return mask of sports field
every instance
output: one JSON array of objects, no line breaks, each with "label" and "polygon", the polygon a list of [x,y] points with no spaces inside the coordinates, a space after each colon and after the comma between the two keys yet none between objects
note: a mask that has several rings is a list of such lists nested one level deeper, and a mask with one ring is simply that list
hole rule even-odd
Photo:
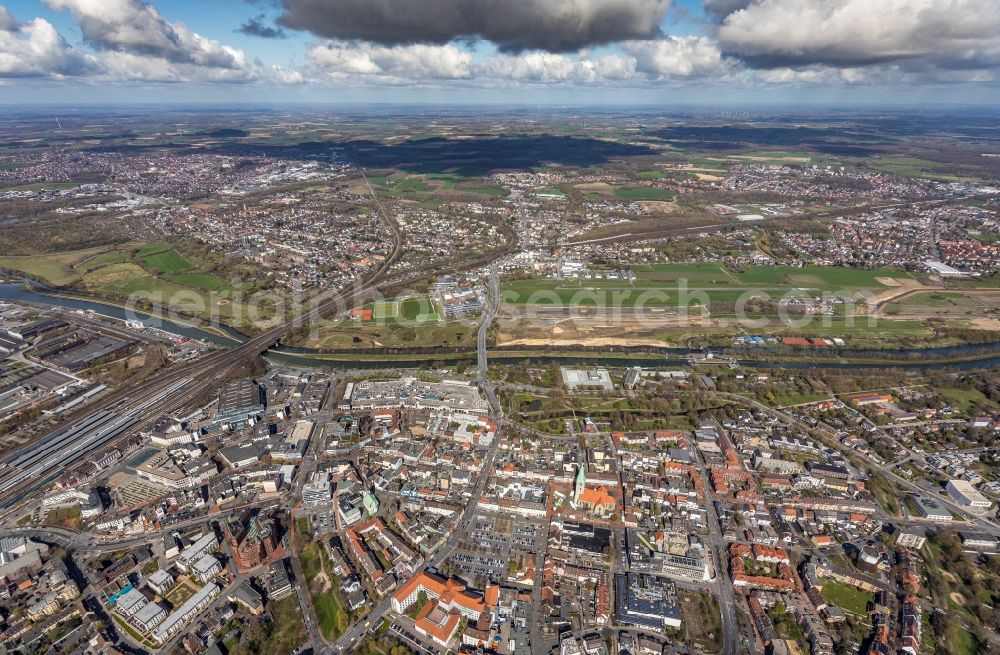
[{"label": "sports field", "polygon": [[400,309],[400,301],[380,301],[373,304],[373,319],[377,321],[391,319],[395,319],[399,317]]},{"label": "sports field", "polygon": [[160,273],[172,274],[186,271],[191,268],[191,264],[186,260],[175,250],[169,246],[162,244],[152,244],[137,250],[135,256],[145,268]]}]

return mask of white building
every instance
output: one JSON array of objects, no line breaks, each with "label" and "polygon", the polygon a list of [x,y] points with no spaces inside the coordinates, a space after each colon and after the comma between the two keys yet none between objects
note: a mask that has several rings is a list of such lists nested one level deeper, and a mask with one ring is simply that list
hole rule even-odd
[{"label": "white building", "polygon": [[210,583],[198,591],[166,618],[160,626],[153,634],[153,638],[157,643],[162,644],[179,631],[188,622],[197,616],[199,612],[210,604],[213,598],[220,593],[220,589],[215,583]]},{"label": "white building", "polygon": [[160,569],[150,575],[146,580],[149,587],[159,594],[163,595],[176,584],[175,578],[167,571]]},{"label": "white building", "polygon": [[192,571],[197,578],[204,584],[222,572],[222,566],[218,559],[211,555],[205,555],[193,564]]},{"label": "white building", "polygon": [[992,506],[992,502],[977,490],[972,484],[965,480],[957,479],[953,479],[948,482],[946,488],[952,499],[964,506],[979,509],[988,509]]},{"label": "white building", "polygon": [[177,564],[179,568],[184,571],[190,570],[194,563],[217,548],[218,544],[216,536],[213,532],[209,532],[201,537],[182,552],[178,557]]}]

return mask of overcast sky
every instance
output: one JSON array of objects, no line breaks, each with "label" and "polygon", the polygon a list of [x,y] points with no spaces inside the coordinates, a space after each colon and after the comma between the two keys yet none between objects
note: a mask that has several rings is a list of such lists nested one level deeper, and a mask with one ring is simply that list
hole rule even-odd
[{"label": "overcast sky", "polygon": [[623,104],[866,103],[908,104],[947,103],[997,104],[1000,99],[1000,0],[154,0],[0,0],[0,103],[65,102],[382,102]]}]

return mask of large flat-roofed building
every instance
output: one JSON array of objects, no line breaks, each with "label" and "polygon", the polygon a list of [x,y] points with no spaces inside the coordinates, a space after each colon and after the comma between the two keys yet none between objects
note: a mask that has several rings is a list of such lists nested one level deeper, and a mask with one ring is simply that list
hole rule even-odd
[{"label": "large flat-roofed building", "polygon": [[351,398],[351,407],[356,410],[403,409],[422,409],[482,415],[488,414],[488,404],[482,397],[477,387],[470,385],[467,381],[451,382],[427,382],[411,377],[405,377],[398,380],[384,381],[369,381],[359,382],[354,385]]},{"label": "large flat-roofed building", "polygon": [[677,603],[676,590],[673,584],[660,578],[632,573],[615,575],[615,591],[616,615],[619,622],[656,630],[681,627],[682,618],[680,608]]},{"label": "large flat-roofed building", "polygon": [[939,261],[927,260],[925,265],[929,271],[943,278],[955,278],[970,277],[969,273],[957,269],[949,265]]},{"label": "large flat-roofed building", "polygon": [[607,370],[603,368],[584,369],[568,368],[562,368],[561,371],[562,380],[567,389],[571,390],[582,389],[599,389],[607,391],[614,391],[614,385]]},{"label": "large flat-roofed building", "polygon": [[952,479],[947,483],[946,488],[950,497],[963,506],[979,509],[988,509],[992,506],[992,502],[976,489],[972,484],[965,480],[959,479]]},{"label": "large flat-roofed building", "polygon": [[949,510],[942,504],[933,498],[926,496],[917,496],[915,502],[919,514],[924,518],[934,521],[950,521],[954,518]]}]

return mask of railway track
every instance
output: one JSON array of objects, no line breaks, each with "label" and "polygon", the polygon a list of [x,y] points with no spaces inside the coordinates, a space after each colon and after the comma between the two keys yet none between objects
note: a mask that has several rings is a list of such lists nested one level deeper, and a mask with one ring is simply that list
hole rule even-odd
[{"label": "railway track", "polygon": [[[418,282],[449,262],[438,262],[393,276],[389,274],[403,253],[403,235],[399,224],[387,215],[365,175],[364,177],[383,222],[389,230],[393,244],[392,252],[374,272],[351,287],[334,292],[327,298],[313,301],[314,306],[276,327],[249,338],[236,346],[209,354],[198,360],[167,371],[131,388],[124,388],[102,398],[96,403],[69,415],[48,433],[21,446],[0,462],[0,507],[8,508],[20,502],[27,494],[51,479],[54,472],[66,470],[76,461],[100,448],[114,446],[115,437],[88,445],[84,425],[93,420],[127,421],[126,435],[147,428],[161,416],[186,407],[207,389],[214,388],[250,359],[268,351],[286,337],[302,327],[371,299],[377,290]],[[511,252],[517,243],[513,236],[502,250],[454,263],[454,270],[467,270],[482,265]],[[59,456],[35,461],[27,470],[20,464],[40,446],[52,445],[52,453],[60,452]]]}]

